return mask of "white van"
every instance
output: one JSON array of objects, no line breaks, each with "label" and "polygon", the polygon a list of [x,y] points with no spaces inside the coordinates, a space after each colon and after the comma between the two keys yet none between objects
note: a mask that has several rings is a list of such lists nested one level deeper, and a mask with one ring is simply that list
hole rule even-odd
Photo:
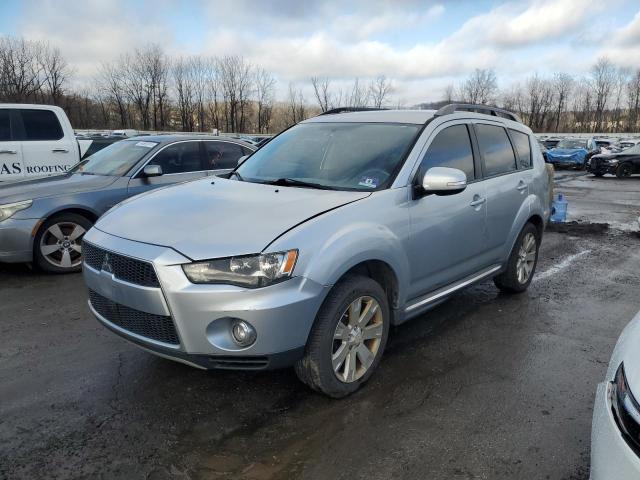
[{"label": "white van", "polygon": [[0,104],[0,181],[16,180],[24,178],[64,173],[79,161],[81,156],[81,149],[70,123],[64,111],[59,107],[47,105],[17,104]]}]

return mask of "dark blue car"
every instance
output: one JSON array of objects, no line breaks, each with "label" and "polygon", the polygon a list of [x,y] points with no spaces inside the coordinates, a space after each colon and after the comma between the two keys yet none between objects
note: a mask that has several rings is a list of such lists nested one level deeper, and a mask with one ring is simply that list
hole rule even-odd
[{"label": "dark blue car", "polygon": [[566,138],[559,141],[555,148],[547,151],[547,162],[557,166],[564,166],[578,168],[585,168],[588,160],[591,156],[600,152],[593,138],[586,139],[574,138]]}]

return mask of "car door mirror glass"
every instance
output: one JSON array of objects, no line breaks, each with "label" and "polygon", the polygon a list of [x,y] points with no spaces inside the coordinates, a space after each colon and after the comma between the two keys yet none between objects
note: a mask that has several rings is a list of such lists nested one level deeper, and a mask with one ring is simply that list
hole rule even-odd
[{"label": "car door mirror glass", "polygon": [[162,167],[158,165],[146,165],[144,168],[143,172],[145,177],[155,177],[163,175]]},{"label": "car door mirror glass", "polygon": [[467,178],[465,173],[461,170],[455,168],[445,167],[431,167],[426,172],[422,178],[421,186],[424,194],[449,195],[459,193],[466,189],[467,183]]}]

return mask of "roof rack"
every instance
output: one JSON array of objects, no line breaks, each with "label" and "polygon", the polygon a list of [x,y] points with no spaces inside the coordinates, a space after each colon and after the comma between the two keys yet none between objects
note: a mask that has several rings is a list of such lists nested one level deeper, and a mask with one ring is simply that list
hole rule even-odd
[{"label": "roof rack", "polygon": [[514,113],[507,110],[492,106],[475,104],[459,104],[455,103],[453,104],[449,104],[442,107],[436,112],[434,116],[440,116],[452,114],[459,111],[464,111],[490,115],[509,119],[517,122],[522,123],[521,119]]},{"label": "roof rack", "polygon": [[319,115],[324,115],[344,113],[353,112],[368,111],[372,111],[387,110],[387,108],[367,107],[337,107],[323,112]]}]

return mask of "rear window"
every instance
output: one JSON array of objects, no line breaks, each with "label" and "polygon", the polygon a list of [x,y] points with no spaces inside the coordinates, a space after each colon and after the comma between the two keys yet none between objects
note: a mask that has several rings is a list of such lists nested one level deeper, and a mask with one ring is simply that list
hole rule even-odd
[{"label": "rear window", "polygon": [[20,110],[25,134],[25,140],[58,140],[64,137],[63,132],[55,113],[49,110],[39,110],[24,109]]},{"label": "rear window", "polygon": [[477,124],[476,127],[479,148],[485,163],[486,175],[491,176],[507,173],[516,170],[516,162],[513,149],[506,132],[504,128],[491,125],[481,124]]},{"label": "rear window", "polygon": [[515,145],[517,151],[518,159],[518,163],[520,168],[531,168],[531,149],[528,135],[518,131],[510,129],[511,136]]},{"label": "rear window", "polygon": [[4,109],[0,109],[0,141],[7,141],[11,140],[10,115],[10,110]]}]

